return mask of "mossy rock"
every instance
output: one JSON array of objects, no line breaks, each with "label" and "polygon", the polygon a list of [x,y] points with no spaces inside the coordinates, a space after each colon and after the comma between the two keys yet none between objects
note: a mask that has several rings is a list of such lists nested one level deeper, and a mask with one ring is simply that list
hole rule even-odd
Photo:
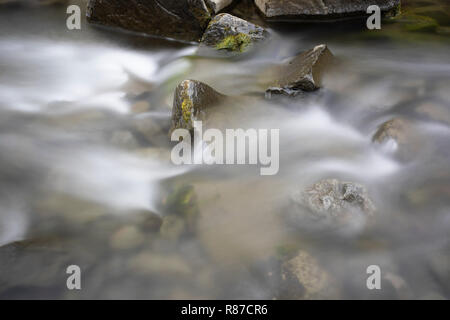
[{"label": "mossy rock", "polygon": [[[249,51],[255,44],[259,43],[268,38],[269,34],[265,29],[261,27],[229,14],[219,14],[210,22],[202,38],[199,53],[207,55],[211,53],[213,54],[238,55]],[[212,51],[207,49],[214,49]]]},{"label": "mossy rock", "polygon": [[234,52],[246,52],[251,44],[251,37],[243,33],[240,33],[236,35],[232,35],[228,36],[216,45],[216,49],[219,50],[230,50]]},{"label": "mossy rock", "polygon": [[194,128],[194,121],[199,120],[204,121],[207,117],[207,110],[223,101],[226,97],[219,93],[209,86],[201,82],[193,80],[186,80],[177,86],[175,91],[172,115],[172,122],[169,134],[170,134],[177,129],[186,129],[192,131]]}]

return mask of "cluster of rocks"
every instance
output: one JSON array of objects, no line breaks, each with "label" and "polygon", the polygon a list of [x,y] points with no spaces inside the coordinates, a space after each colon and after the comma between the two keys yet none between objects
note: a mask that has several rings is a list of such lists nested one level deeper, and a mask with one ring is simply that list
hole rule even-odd
[{"label": "cluster of rocks", "polygon": [[[339,0],[316,1],[300,0],[282,1],[278,0],[233,1],[229,0],[170,0],[162,2],[155,0],[112,0],[106,1],[90,0],[87,12],[88,21],[92,23],[106,25],[156,36],[191,42],[200,42],[199,55],[239,55],[249,51],[257,45],[262,44],[271,37],[267,29],[241,18],[255,19],[255,12],[259,12],[260,21],[281,20],[332,20],[366,15],[367,7],[374,4],[379,5],[382,11],[386,13],[398,12],[400,0],[361,1],[355,4]],[[281,64],[269,67],[262,74],[260,82],[268,99],[274,94],[294,96],[300,93],[317,90],[322,86],[322,78],[333,62],[333,55],[325,44],[321,44],[296,56]],[[227,98],[206,84],[193,80],[185,80],[177,87],[174,99],[170,132],[179,128],[192,129],[194,120],[204,120],[210,108]],[[240,14],[240,18],[229,13]]]},{"label": "cluster of rocks", "polygon": [[[271,98],[273,94],[280,94],[290,96],[295,96],[303,92],[309,92],[321,88],[322,84],[322,79],[327,70],[329,70],[333,63],[333,56],[327,46],[323,44],[317,46],[290,59],[286,62],[277,66],[269,67],[264,73],[264,78],[261,82],[265,94],[267,98]],[[214,107],[231,98],[217,91],[206,84],[195,80],[185,80],[176,88],[173,105],[172,116],[172,125],[170,131],[181,128],[185,129],[192,130],[194,121],[199,120],[205,121],[208,116],[208,111]]]},{"label": "cluster of rocks", "polygon": [[124,29],[156,36],[189,42],[201,42],[203,48],[210,47],[221,52],[234,52],[241,53],[249,50],[252,45],[268,38],[268,33],[264,28],[229,14],[219,12],[231,4],[233,0],[195,0],[191,1],[183,0],[170,0],[162,2],[155,0],[120,0],[102,1],[90,0],[87,13],[88,21],[92,23],[118,27]]},{"label": "cluster of rocks", "polygon": [[[92,23],[117,27],[136,32],[183,41],[194,42],[201,42],[203,46],[211,47],[222,51],[241,52],[246,51],[253,45],[267,38],[268,34],[265,29],[248,21],[253,19],[257,10],[264,20],[293,20],[297,21],[310,20],[330,20],[366,16],[367,7],[377,4],[384,13],[393,15],[399,11],[400,0],[383,0],[351,2],[340,0],[315,1],[307,0],[254,0],[253,4],[248,1],[218,0],[167,0],[163,2],[158,0],[90,0],[87,12],[88,21]],[[248,19],[244,20],[228,13],[230,12],[248,15]]]}]

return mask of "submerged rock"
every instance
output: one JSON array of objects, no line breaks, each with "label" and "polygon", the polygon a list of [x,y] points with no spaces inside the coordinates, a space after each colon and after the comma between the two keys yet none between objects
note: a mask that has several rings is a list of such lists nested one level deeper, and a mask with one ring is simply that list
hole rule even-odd
[{"label": "submerged rock", "polygon": [[363,0],[359,1],[339,0],[324,0],[320,1],[312,0],[254,0],[257,6],[266,18],[274,20],[335,20],[344,18],[365,16],[368,7],[372,5],[378,5],[383,13],[390,15],[395,15],[399,10],[400,0]]},{"label": "submerged rock", "polygon": [[270,82],[266,91],[269,96],[272,94],[283,94],[295,96],[302,91],[313,91],[320,88],[323,75],[332,62],[333,58],[332,54],[326,45],[322,44],[295,57],[290,61],[284,65],[275,68],[269,72],[269,77],[274,80]]},{"label": "submerged rock", "polygon": [[398,142],[402,143],[406,141],[406,134],[410,126],[410,122],[404,119],[399,118],[395,118],[385,122],[380,126],[376,132],[373,137],[373,141],[376,142],[381,143],[388,139],[393,139]]},{"label": "submerged rock", "polygon": [[170,119],[165,117],[155,117],[149,114],[143,114],[134,118],[132,123],[134,131],[148,143],[153,146],[163,146],[167,144],[167,131],[170,127]]},{"label": "submerged rock", "polygon": [[110,0],[108,1],[90,0],[87,13],[88,21],[92,23],[118,27],[129,30],[162,37],[166,37],[184,41],[199,41],[204,31],[213,15],[230,3],[230,0],[166,0],[162,1],[158,0]]},{"label": "submerged rock", "polygon": [[135,137],[134,136],[132,132],[124,130],[120,130],[113,133],[111,137],[111,143],[117,147],[133,149],[139,147],[139,143]]},{"label": "submerged rock", "polygon": [[111,247],[115,250],[127,250],[136,248],[143,244],[145,240],[143,233],[135,226],[129,225],[130,226],[125,226],[116,231],[111,237],[110,242]]},{"label": "submerged rock", "polygon": [[176,89],[174,99],[172,114],[172,125],[170,130],[170,134],[173,130],[181,128],[189,130],[193,130],[193,123],[197,120],[205,120],[206,116],[206,110],[218,104],[226,98],[226,97],[207,85],[201,82],[193,80],[184,80]]},{"label": "submerged rock", "polygon": [[387,151],[391,152],[397,156],[400,160],[404,161],[412,159],[416,155],[420,153],[420,150],[424,144],[423,137],[418,134],[417,129],[412,121],[402,118],[395,118],[385,122],[381,125],[379,127],[372,139],[374,143],[384,146]]},{"label": "submerged rock", "polygon": [[444,101],[439,101],[427,100],[429,101],[424,101],[418,104],[415,108],[415,113],[420,117],[425,119],[425,120],[441,122],[445,124],[450,125],[450,113],[448,112],[448,108]]},{"label": "submerged rock", "polygon": [[132,271],[141,275],[148,276],[154,275],[160,277],[180,277],[192,275],[193,270],[189,266],[188,262],[184,260],[181,256],[173,254],[162,254],[149,251],[145,251],[132,258],[129,262],[129,267]]},{"label": "submerged rock", "polygon": [[183,183],[176,183],[169,187],[167,195],[163,197],[161,205],[162,205],[163,218],[160,232],[164,238],[172,240],[177,240],[182,237],[188,237],[195,233],[200,212],[198,204],[198,198],[194,186]]},{"label": "submerged rock", "polygon": [[285,260],[281,266],[281,282],[280,299],[313,299],[336,298],[338,291],[335,286],[329,273],[322,268],[317,260],[306,251],[300,250],[296,255]]},{"label": "submerged rock", "polygon": [[366,224],[368,218],[373,215],[375,211],[375,207],[365,187],[359,184],[351,182],[342,182],[335,179],[327,179],[319,182],[308,188],[302,192],[298,192],[292,195],[292,205],[289,213],[290,217],[297,221],[302,228],[336,229],[343,228],[349,230],[358,230]]},{"label": "submerged rock", "polygon": [[249,51],[255,44],[262,41],[268,37],[267,31],[261,27],[231,15],[224,13],[216,16],[209,24],[202,38],[201,43],[200,50],[204,52],[206,47],[212,48],[228,54],[237,54]]}]

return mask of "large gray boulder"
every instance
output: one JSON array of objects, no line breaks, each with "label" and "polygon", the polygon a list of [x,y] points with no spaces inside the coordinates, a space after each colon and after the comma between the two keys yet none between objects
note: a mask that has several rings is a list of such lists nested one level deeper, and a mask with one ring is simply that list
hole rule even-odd
[{"label": "large gray boulder", "polygon": [[382,12],[389,14],[396,14],[399,9],[400,4],[400,0],[311,0],[255,0],[255,3],[266,18],[274,20],[332,20],[366,15],[367,8],[372,5],[378,5]]},{"label": "large gray boulder", "polygon": [[133,31],[161,37],[171,38],[183,41],[199,41],[213,15],[232,2],[229,0],[120,0],[90,0],[87,13],[88,21],[92,23],[117,27]]}]

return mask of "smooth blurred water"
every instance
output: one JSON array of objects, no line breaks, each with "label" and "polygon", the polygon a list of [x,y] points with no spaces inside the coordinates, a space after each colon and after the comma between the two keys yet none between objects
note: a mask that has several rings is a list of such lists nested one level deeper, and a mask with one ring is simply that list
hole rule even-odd
[{"label": "smooth blurred water", "polygon": [[[349,23],[333,28],[314,25],[273,25],[273,41],[252,55],[233,60],[195,57],[195,47],[91,26],[83,20],[81,31],[68,31],[65,27],[65,6],[48,6],[33,8],[0,7],[0,245],[4,245],[0,267],[0,297],[113,298],[273,298],[279,288],[277,250],[292,246],[309,251],[330,274],[339,290],[325,298],[406,298],[449,297],[450,157],[450,94],[450,64],[448,39],[431,37],[432,41],[367,39],[360,24]],[[167,136],[174,89],[184,78],[203,81],[224,94],[240,97],[217,116],[217,125],[238,128],[280,128],[280,173],[273,177],[261,177],[256,166],[173,166],[170,161],[170,144]],[[365,185],[377,209],[375,223],[348,234],[331,234],[325,231],[305,232],[284,218],[291,194],[329,177]],[[260,83],[262,68],[324,42],[341,61],[340,67],[325,77],[323,90],[294,98],[265,99]],[[173,186],[186,182],[194,188],[200,213],[195,234],[181,241],[143,232],[140,213],[152,211],[164,218],[167,214],[165,206]],[[379,125],[394,117],[404,117],[415,120],[413,154],[406,162],[395,157],[396,143],[379,148],[371,142]],[[65,290],[65,266],[78,263],[85,272],[84,289],[76,293]],[[365,286],[366,269],[369,264],[378,264],[386,271],[381,292],[369,292]],[[143,119],[150,119],[162,127],[161,139],[150,142],[142,135],[136,134],[135,124]],[[133,112],[133,105],[144,102],[150,105],[143,114]],[[420,113],[420,105],[434,104],[434,111]]]}]

